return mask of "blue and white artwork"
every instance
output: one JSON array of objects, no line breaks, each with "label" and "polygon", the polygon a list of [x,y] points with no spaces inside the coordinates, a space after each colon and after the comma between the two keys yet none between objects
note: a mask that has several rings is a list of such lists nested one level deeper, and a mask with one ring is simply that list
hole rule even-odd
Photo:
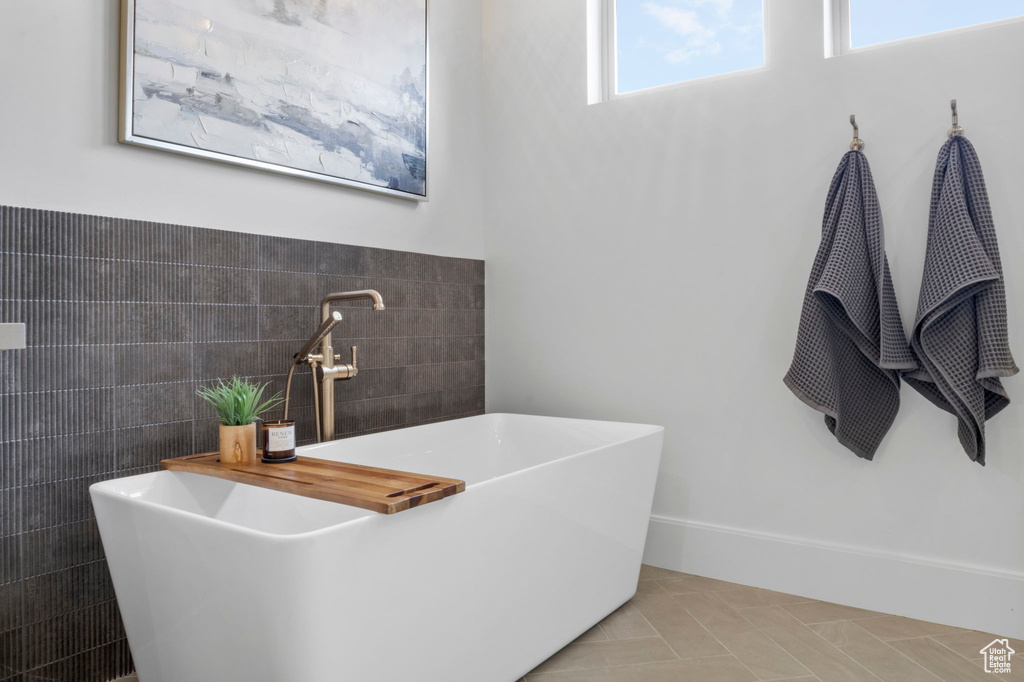
[{"label": "blue and white artwork", "polygon": [[124,140],[179,151],[202,150],[204,156],[270,169],[291,169],[301,175],[418,197],[426,196],[427,90],[426,0],[132,0],[127,4],[131,53],[126,121],[131,130]]}]

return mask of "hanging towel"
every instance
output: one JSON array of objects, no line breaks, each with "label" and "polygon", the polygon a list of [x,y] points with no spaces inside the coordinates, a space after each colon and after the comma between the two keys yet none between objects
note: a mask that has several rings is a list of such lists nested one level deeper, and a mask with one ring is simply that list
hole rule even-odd
[{"label": "hanging towel", "polygon": [[973,146],[964,136],[952,136],[939,151],[933,184],[925,263],[917,314],[911,341],[920,368],[905,375],[907,382],[939,407],[957,416],[959,440],[971,460],[985,465],[985,421],[1003,409],[1010,401],[998,377],[1012,376],[1019,371],[1009,349],[1004,285],[995,230],[981,167]]},{"label": "hanging towel", "polygon": [[825,423],[840,443],[861,457],[871,459],[894,420],[899,407],[900,371],[916,367],[905,337],[884,248],[883,224],[873,181],[866,157],[858,150],[845,154],[832,180],[825,206],[821,240],[805,293],[794,358],[784,381],[797,397],[824,414]]}]

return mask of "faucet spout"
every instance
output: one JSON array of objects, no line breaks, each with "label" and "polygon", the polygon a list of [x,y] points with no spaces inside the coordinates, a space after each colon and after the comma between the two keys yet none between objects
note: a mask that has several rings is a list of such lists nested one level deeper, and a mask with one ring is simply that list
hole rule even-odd
[{"label": "faucet spout", "polygon": [[327,321],[330,316],[330,307],[332,303],[341,301],[360,300],[364,299],[371,300],[375,311],[383,311],[385,308],[381,295],[375,290],[360,290],[356,291],[332,293],[324,297],[321,303],[321,322]]}]

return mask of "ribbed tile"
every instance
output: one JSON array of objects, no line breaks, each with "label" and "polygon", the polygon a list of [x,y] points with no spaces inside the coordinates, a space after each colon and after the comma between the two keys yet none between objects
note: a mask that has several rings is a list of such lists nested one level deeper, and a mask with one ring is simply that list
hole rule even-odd
[{"label": "ribbed tile", "polygon": [[15,322],[24,322],[26,326],[27,342],[29,346],[64,346],[114,343],[115,329],[119,326],[118,309],[122,304],[114,302],[21,301],[0,301],[0,319]]},{"label": "ribbed tile", "polygon": [[[114,600],[113,588],[105,561],[103,560],[69,568],[63,571],[33,577],[25,579],[25,619],[28,624],[53,618],[70,612]],[[71,636],[70,631],[64,635]]]},{"label": "ribbed tile", "polygon": [[0,448],[5,460],[9,457],[11,464],[11,484],[23,486],[82,478],[98,473],[114,471],[112,457],[114,437],[112,429],[87,433],[61,436],[56,435],[13,441]]},{"label": "ribbed tile", "polygon": [[55,661],[66,659],[117,640],[124,636],[115,600],[105,602],[66,612],[49,619],[26,625],[26,654],[25,667],[31,669],[41,667]]},{"label": "ribbed tile", "polygon": [[319,291],[316,276],[308,274],[276,271],[260,271],[258,277],[258,284],[261,304],[277,305],[308,305],[312,302],[319,303],[325,292]]},{"label": "ribbed tile", "polygon": [[183,376],[190,376],[192,371],[192,345],[185,343],[175,344],[128,344],[115,346],[115,383],[119,386],[179,381]]},{"label": "ribbed tile", "polygon": [[194,306],[195,342],[221,342],[228,341],[255,344],[259,336],[259,310],[256,306],[234,305],[229,304],[209,305],[198,304]]},{"label": "ribbed tile", "polygon": [[23,208],[0,206],[0,251],[15,253],[78,257],[115,258],[122,224],[126,222],[119,219]]},{"label": "ribbed tile", "polygon": [[176,263],[164,263],[137,261],[118,261],[116,278],[120,284],[118,300],[125,301],[155,303],[192,303],[194,269],[191,265]]},{"label": "ribbed tile", "polygon": [[[7,629],[0,627],[0,681],[11,682],[22,680],[21,673],[24,669],[24,663],[23,659],[24,651],[25,628]],[[0,606],[4,606],[4,588],[0,585]],[[0,624],[4,621],[6,614],[0,609]]]},{"label": "ribbed tile", "polygon": [[103,558],[98,528],[93,518],[80,521],[43,528],[23,533],[21,537],[22,571],[24,578],[31,578],[38,575],[57,572],[71,567],[98,561]]},{"label": "ribbed tile", "polygon": [[411,392],[407,387],[407,367],[387,367],[372,369],[361,369],[357,379],[365,377],[366,381],[344,381],[336,383],[335,390],[337,403],[401,395]]},{"label": "ribbed tile", "polygon": [[444,388],[448,389],[480,386],[484,384],[484,360],[469,360],[444,364]]},{"label": "ribbed tile", "polygon": [[[29,349],[0,355],[0,662],[0,680],[106,680],[129,672],[130,660],[97,534],[87,487],[96,481],[157,470],[160,459],[216,449],[219,426],[212,409],[194,394],[197,387],[237,374],[270,385],[270,393],[282,391],[292,355],[317,327],[320,299],[330,292],[374,288],[382,293],[388,310],[375,313],[365,300],[334,305],[344,318],[334,332],[334,349],[348,362],[351,345],[359,346],[359,377],[337,384],[336,425],[339,438],[483,413],[483,262],[471,260],[147,222],[0,206],[0,321],[27,323]],[[293,383],[292,412],[301,445],[315,440],[310,371],[302,366]]]},{"label": "ribbed tile", "polygon": [[242,268],[259,269],[259,236],[251,234],[218,230],[196,229],[194,233],[194,242],[195,264]]},{"label": "ribbed tile", "polygon": [[31,300],[95,301],[108,301],[119,300],[118,278],[121,268],[116,260],[88,259],[38,254],[5,254],[0,260],[5,271],[0,282],[4,287],[3,298]]},{"label": "ribbed tile", "polygon": [[[299,345],[310,337],[317,328],[319,317],[319,310],[314,306],[289,306],[263,305],[258,309],[258,338],[262,340],[292,340],[297,350]],[[343,321],[344,326],[339,331],[343,330],[351,335],[351,324]],[[252,313],[251,309],[239,308],[241,312]]]},{"label": "ribbed tile", "polygon": [[258,258],[258,269],[272,271],[285,271],[303,273],[313,273],[317,271],[314,255],[315,249],[315,243],[310,241],[292,239],[274,236],[265,235],[259,237]]},{"label": "ribbed tile", "polygon": [[186,264],[192,263],[194,227],[134,220],[126,220],[117,222],[117,258],[129,261]]},{"label": "ribbed tile", "polygon": [[406,368],[406,386],[409,393],[420,393],[432,391],[438,391],[445,388],[445,371],[448,365],[438,364],[431,364],[427,365],[413,365]]},{"label": "ribbed tile", "polygon": [[[11,372],[11,390],[2,392],[31,392],[97,388],[112,386],[114,379],[114,347],[110,345],[82,345],[61,347],[57,349],[37,346],[16,352],[7,352],[0,354],[0,366]],[[55,354],[60,356],[60,362],[53,362]]]},{"label": "ribbed tile", "polygon": [[137,426],[118,430],[116,434],[115,469],[120,471],[157,466],[161,460],[180,456],[184,452],[190,452],[193,444],[194,422],[190,420]]},{"label": "ribbed tile", "polygon": [[[193,345],[194,363],[194,376],[195,380],[229,379],[233,376],[257,376],[261,374],[260,354],[255,344],[236,342],[221,342],[219,343],[197,343]],[[285,372],[288,366],[287,359],[278,366]]]},{"label": "ribbed tile", "polygon": [[117,427],[123,427],[153,424],[191,419],[193,415],[193,398],[194,386],[191,381],[170,383],[134,385],[117,388]]},{"label": "ribbed tile", "polygon": [[65,480],[26,486],[19,491],[21,495],[21,533],[58,526],[63,523],[72,523],[92,519],[94,515],[88,493],[89,486],[97,481],[112,477],[110,472],[106,472],[80,479]]},{"label": "ribbed tile", "polygon": [[328,243],[317,243],[315,258],[315,264],[318,272],[356,276],[367,274],[366,257],[366,248],[349,245]]},{"label": "ribbed tile", "polygon": [[485,409],[485,387],[481,385],[452,389],[444,393],[443,414],[463,414],[481,412]]},{"label": "ribbed tile", "polygon": [[[0,585],[8,585],[23,578],[22,569],[23,560],[21,546],[21,536],[12,534],[0,534]],[[0,608],[11,608],[11,605],[5,602],[3,593],[0,591]],[[12,625],[4,623],[6,617],[0,616],[0,631]],[[6,491],[0,491],[1,496]]]},{"label": "ribbed tile", "polygon": [[96,388],[83,390],[56,390],[0,396],[0,414],[6,417],[3,439],[15,440],[100,431],[112,428],[114,415],[113,388]]},{"label": "ribbed tile", "polygon": [[[193,301],[197,303],[215,303],[243,305],[247,304],[251,305],[259,302],[260,295],[259,286],[259,272],[251,269],[200,266],[196,266],[193,271],[194,292]],[[256,312],[250,309],[249,314]]]},{"label": "ribbed tile", "polygon": [[22,678],[26,682],[51,682],[55,680],[110,680],[124,675],[131,670],[131,663],[127,640],[121,639],[94,649],[87,650],[75,655],[26,672]]},{"label": "ribbed tile", "polygon": [[454,362],[484,359],[484,336],[465,336],[439,337],[441,347],[440,356],[440,361],[447,362]]}]

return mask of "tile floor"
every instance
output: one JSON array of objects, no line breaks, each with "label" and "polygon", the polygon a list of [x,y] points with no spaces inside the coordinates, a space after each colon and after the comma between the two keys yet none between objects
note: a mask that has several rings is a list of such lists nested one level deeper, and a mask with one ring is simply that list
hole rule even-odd
[{"label": "tile floor", "polygon": [[[644,566],[635,598],[532,671],[521,682],[742,682],[798,680],[805,682],[972,682],[1024,680],[1024,655],[1009,676],[985,674],[979,650],[994,639],[994,635],[920,621]],[[1011,640],[1011,648],[1024,653],[1024,641]]]},{"label": "tile floor", "polygon": [[[635,597],[528,674],[520,682],[898,682],[1006,682],[1024,679],[1024,641],[1010,640],[1011,647],[1020,653],[1012,674],[995,676],[984,672],[980,649],[995,639],[994,635],[910,619],[644,566]],[[138,682],[133,676],[117,682]]]}]

